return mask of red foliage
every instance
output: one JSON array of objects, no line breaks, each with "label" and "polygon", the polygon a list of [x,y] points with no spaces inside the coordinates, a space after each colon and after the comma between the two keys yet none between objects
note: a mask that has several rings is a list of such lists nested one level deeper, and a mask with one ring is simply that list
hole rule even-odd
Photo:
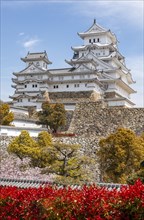
[{"label": "red foliage", "polygon": [[77,135],[73,133],[57,133],[59,132],[51,134],[55,137],[75,137]]},{"label": "red foliage", "polygon": [[105,188],[98,187],[94,185],[89,186],[84,186],[80,189],[63,188],[61,189],[53,188],[52,186],[48,186],[43,188],[41,187],[37,189],[35,188],[21,189],[14,187],[1,187],[0,202],[0,219],[7,220],[28,220],[26,219],[35,220],[41,219],[44,220],[98,220],[142,220],[144,215],[144,185],[138,180],[135,185],[127,186],[123,186],[119,191],[115,189],[113,190],[109,190]]}]

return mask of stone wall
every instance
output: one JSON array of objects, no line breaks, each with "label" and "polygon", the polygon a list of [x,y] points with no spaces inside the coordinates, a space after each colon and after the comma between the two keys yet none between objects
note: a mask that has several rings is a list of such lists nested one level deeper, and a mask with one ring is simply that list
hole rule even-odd
[{"label": "stone wall", "polygon": [[72,92],[49,92],[49,97],[51,101],[51,102],[66,103],[76,103],[81,102],[94,101],[98,101],[96,100],[100,99],[100,95],[94,91],[93,90],[91,91]]},{"label": "stone wall", "polygon": [[113,132],[119,127],[123,127],[128,128],[132,130],[138,134],[144,131],[144,108],[134,108],[112,107],[106,107],[106,105],[100,101],[99,102],[79,103],[76,106],[76,107],[73,118],[70,125],[69,132],[72,132],[77,134],[78,135],[87,137],[94,136],[98,138],[105,136]]},{"label": "stone wall", "polygon": [[[41,174],[41,169],[37,167],[35,168],[31,168],[28,164],[29,160],[26,158],[22,161],[16,156],[8,153],[7,150],[8,145],[13,138],[14,137],[10,137],[0,136],[0,146],[1,158],[0,165],[1,169],[0,178],[9,178],[22,179],[43,180],[52,181],[53,177],[53,175],[51,175]],[[89,137],[91,138],[79,137],[55,137],[54,139],[53,137],[53,142],[60,142],[70,144],[79,144],[82,146],[81,151],[81,153],[88,156],[95,161],[90,165],[88,164],[86,168],[87,168],[88,172],[92,173],[92,176],[91,181],[95,182],[99,182],[100,180],[100,174],[99,170],[98,165],[96,162],[96,153],[98,144],[98,140],[95,138]]]}]

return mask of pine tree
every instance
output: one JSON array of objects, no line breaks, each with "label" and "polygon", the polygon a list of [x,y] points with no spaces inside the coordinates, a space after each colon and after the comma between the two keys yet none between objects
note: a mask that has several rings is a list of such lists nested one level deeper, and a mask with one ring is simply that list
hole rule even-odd
[{"label": "pine tree", "polygon": [[1,102],[0,105],[0,125],[10,125],[10,124],[14,119],[14,115],[11,111],[10,113],[10,109],[9,105]]},{"label": "pine tree", "polygon": [[100,140],[99,144],[100,148],[97,155],[98,155],[98,159],[103,180],[108,181],[120,183],[125,183],[128,175],[133,172],[137,170],[138,170],[140,161],[143,159],[144,153],[144,142],[141,137],[136,136],[134,132],[128,129],[123,128],[119,128],[116,132],[101,140]]},{"label": "pine tree", "polygon": [[62,104],[51,104],[48,102],[44,102],[42,105],[42,110],[38,113],[39,121],[38,123],[41,124],[46,125],[47,128],[51,127],[50,128],[53,133],[56,133],[59,127],[63,126],[64,124],[65,126],[66,120],[66,112],[64,108],[64,105]]},{"label": "pine tree", "polygon": [[36,142],[32,139],[27,131],[22,131],[20,135],[12,140],[8,146],[8,152],[11,153],[12,153],[18,156],[21,160],[25,157],[30,157],[35,154],[38,153],[36,154],[40,153],[40,151],[38,147],[37,146]]}]

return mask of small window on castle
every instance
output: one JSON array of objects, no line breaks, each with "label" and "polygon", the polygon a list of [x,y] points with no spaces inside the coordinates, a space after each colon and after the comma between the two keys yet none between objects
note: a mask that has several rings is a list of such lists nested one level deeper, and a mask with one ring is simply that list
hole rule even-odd
[{"label": "small window on castle", "polygon": [[34,87],[34,84],[31,86]]},{"label": "small window on castle", "polygon": [[89,39],[89,43],[91,43],[91,39]]},{"label": "small window on castle", "polygon": [[43,63],[43,67],[45,67],[45,63]]},{"label": "small window on castle", "polygon": [[75,84],[74,87],[79,87],[79,84]]},{"label": "small window on castle", "polygon": [[55,90],[55,85],[53,87]]},{"label": "small window on castle", "polygon": [[95,39],[93,39],[94,44],[95,43]]},{"label": "small window on castle", "polygon": [[30,102],[30,98],[29,97],[28,102]]},{"label": "small window on castle", "polygon": [[99,42],[99,38],[98,37],[97,42]]},{"label": "small window on castle", "polygon": [[69,88],[69,85],[66,85],[66,88]]},{"label": "small window on castle", "polygon": [[36,62],[36,65],[39,66],[40,65],[39,62]]},{"label": "small window on castle", "polygon": [[20,101],[22,102],[22,98]]},{"label": "small window on castle", "polygon": [[27,85],[25,85],[25,88],[27,88]]},{"label": "small window on castle", "polygon": [[87,87],[87,84],[85,84],[85,87]]},{"label": "small window on castle", "polygon": [[55,87],[58,88],[58,85]]},{"label": "small window on castle", "polygon": [[35,84],[35,87],[37,87],[37,84]]}]

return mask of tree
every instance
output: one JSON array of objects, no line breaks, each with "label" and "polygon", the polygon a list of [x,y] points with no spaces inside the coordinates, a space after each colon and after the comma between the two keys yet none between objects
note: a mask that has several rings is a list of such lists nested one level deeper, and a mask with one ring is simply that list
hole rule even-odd
[{"label": "tree", "polygon": [[135,172],[132,174],[128,176],[127,181],[128,184],[133,184],[137,181],[136,180],[140,179],[143,184],[144,184],[144,167],[140,167],[140,169],[136,172]]},{"label": "tree", "polygon": [[22,131],[20,135],[12,140],[8,146],[8,152],[11,153],[16,154],[21,160],[25,157],[30,157],[35,154],[39,154],[40,152],[39,148],[38,147],[36,142],[32,139],[27,131]]},{"label": "tree", "polygon": [[44,168],[49,165],[50,161],[52,161],[53,157],[50,153],[49,148],[53,147],[52,146],[52,139],[51,135],[47,132],[45,131],[43,131],[39,133],[37,140],[37,146],[39,150],[34,152],[31,156],[30,154],[31,161],[31,165],[34,167]]},{"label": "tree", "polygon": [[46,127],[51,129],[54,133],[57,132],[58,128],[61,126],[65,125],[66,121],[66,112],[64,108],[64,105],[59,103],[55,104],[51,104],[48,102],[44,102],[42,105],[42,109],[39,113],[38,111],[39,122],[37,123],[41,124],[46,125]]},{"label": "tree", "polygon": [[101,174],[104,181],[109,181],[114,182],[125,183],[128,175],[133,172],[137,170],[138,170],[140,161],[141,161],[144,154],[144,140],[140,137],[136,136],[134,132],[128,129],[123,128],[119,128],[116,132],[103,139],[100,140],[99,145],[100,147],[97,154],[98,156],[98,161],[100,165]]},{"label": "tree", "polygon": [[1,102],[0,105],[0,125],[10,125],[10,124],[14,119],[14,115],[11,111],[10,113],[10,108],[8,104],[4,103]]},{"label": "tree", "polygon": [[56,143],[52,145],[48,150],[53,159],[50,161],[49,166],[46,167],[46,169],[44,169],[44,173],[52,173],[57,175],[56,182],[60,183],[65,184],[79,183],[90,179],[90,172],[87,176],[86,173],[86,165],[90,163],[90,159],[86,156],[82,156],[80,152],[80,150],[81,146],[76,144],[68,144],[60,143]]},{"label": "tree", "polygon": [[30,137],[28,132],[26,131],[22,131],[20,135],[12,140],[8,147],[8,152],[11,153],[16,154],[21,160],[27,156],[30,160],[29,165],[33,167],[37,167],[42,168],[43,172],[43,173],[52,174],[56,174],[56,178],[55,181],[61,183],[65,184],[80,183],[82,182],[90,179],[90,173],[86,173],[86,167],[91,161],[87,156],[83,156],[80,151],[81,147],[80,145],[72,144],[57,143],[53,143],[52,140],[51,136],[48,132],[44,131],[39,133],[37,140],[38,141],[35,141]]}]

